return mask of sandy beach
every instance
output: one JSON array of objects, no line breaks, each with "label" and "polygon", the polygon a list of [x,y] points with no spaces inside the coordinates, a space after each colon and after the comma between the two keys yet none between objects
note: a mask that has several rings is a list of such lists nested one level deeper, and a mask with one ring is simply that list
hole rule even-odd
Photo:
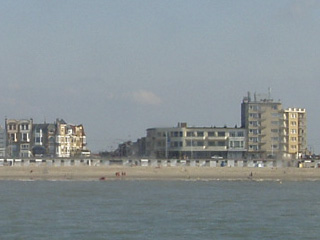
[{"label": "sandy beach", "polygon": [[311,181],[320,180],[320,168],[243,168],[219,167],[215,168],[203,167],[164,167],[160,168],[152,167],[131,167],[119,166],[97,167],[76,166],[70,167],[54,167],[32,166],[26,167],[0,167],[0,180],[80,180],[84,181],[99,180],[179,180],[244,180],[249,181],[253,180],[258,181],[264,180],[275,181]]}]

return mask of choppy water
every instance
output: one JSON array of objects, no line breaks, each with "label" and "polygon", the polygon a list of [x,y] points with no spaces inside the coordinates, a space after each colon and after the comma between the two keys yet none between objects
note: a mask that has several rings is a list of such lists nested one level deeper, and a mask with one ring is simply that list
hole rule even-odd
[{"label": "choppy water", "polygon": [[93,182],[61,182],[39,181],[30,182],[8,181],[0,181],[0,239],[84,239],[88,240],[103,239],[156,239],[193,239],[319,239],[320,231],[320,182],[286,182],[282,184],[275,182],[226,182],[210,181],[206,182],[178,181],[115,181]]}]

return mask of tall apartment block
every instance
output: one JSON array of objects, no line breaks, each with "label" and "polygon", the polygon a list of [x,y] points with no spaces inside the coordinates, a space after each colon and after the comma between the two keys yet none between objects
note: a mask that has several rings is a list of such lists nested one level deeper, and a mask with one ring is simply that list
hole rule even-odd
[{"label": "tall apartment block", "polygon": [[247,138],[246,140],[247,148],[246,158],[250,159],[255,158],[300,158],[306,147],[306,113],[305,109],[295,108],[282,109],[282,105],[280,101],[275,101],[271,99],[270,94],[265,95],[261,94],[256,94],[252,97],[248,92],[248,96],[244,97],[241,106],[241,126],[247,130]]},{"label": "tall apartment block", "polygon": [[307,127],[306,120],[306,110],[301,108],[289,108],[283,111],[283,122],[282,137],[284,157],[287,158],[301,158],[303,154],[306,154],[307,150],[307,145],[306,136],[307,132],[306,125]]}]

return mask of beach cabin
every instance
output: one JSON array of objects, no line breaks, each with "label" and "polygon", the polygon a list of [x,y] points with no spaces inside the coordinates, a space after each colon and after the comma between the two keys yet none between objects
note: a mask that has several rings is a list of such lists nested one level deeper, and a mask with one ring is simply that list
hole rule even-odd
[{"label": "beach cabin", "polygon": [[187,161],[185,160],[180,160],[179,165],[180,166],[186,166],[187,165]]},{"label": "beach cabin", "polygon": [[23,164],[22,159],[15,159],[14,162],[14,166],[22,166]]},{"label": "beach cabin", "polygon": [[209,165],[211,167],[217,167],[217,161],[215,160],[210,160]]},{"label": "beach cabin", "polygon": [[274,162],[272,161],[266,161],[265,163],[265,167],[272,168],[274,166]]},{"label": "beach cabin", "polygon": [[263,161],[257,161],[256,166],[257,167],[264,167],[264,165]]},{"label": "beach cabin", "polygon": [[60,167],[61,165],[61,160],[59,159],[55,159],[54,162],[54,166],[56,167]]},{"label": "beach cabin", "polygon": [[244,161],[242,160],[237,160],[236,162],[236,166],[239,167],[243,167],[244,165]]},{"label": "beach cabin", "polygon": [[195,167],[196,165],[196,160],[190,160],[190,165],[191,167]]},{"label": "beach cabin", "polygon": [[131,166],[131,160],[127,159],[125,160],[123,160],[123,166]]},{"label": "beach cabin", "polygon": [[247,163],[247,167],[255,167],[256,164],[255,161],[252,160],[248,160]]},{"label": "beach cabin", "polygon": [[176,167],[177,165],[177,159],[171,159],[170,162],[170,166],[172,167]]},{"label": "beach cabin", "polygon": [[282,160],[277,160],[276,163],[276,167],[280,167],[279,168],[283,167],[283,164]]},{"label": "beach cabin", "polygon": [[144,167],[150,166],[149,165],[149,160],[147,159],[141,159],[141,166]]},{"label": "beach cabin", "polygon": [[199,167],[205,167],[206,165],[206,160],[199,160]]},{"label": "beach cabin", "polygon": [[166,160],[161,160],[161,166],[163,167],[167,167],[168,165],[168,161]]},{"label": "beach cabin", "polygon": [[235,161],[233,160],[227,160],[227,166],[230,167],[234,167],[235,165]]},{"label": "beach cabin", "polygon": [[150,165],[153,167],[158,167],[159,166],[158,161],[159,160],[153,159],[150,160]]}]

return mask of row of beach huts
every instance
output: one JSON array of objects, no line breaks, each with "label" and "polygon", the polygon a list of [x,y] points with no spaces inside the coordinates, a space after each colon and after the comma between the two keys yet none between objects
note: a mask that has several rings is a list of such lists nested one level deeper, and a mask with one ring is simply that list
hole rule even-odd
[{"label": "row of beach huts", "polygon": [[139,159],[135,160],[127,159],[98,159],[94,158],[82,159],[59,158],[55,159],[44,159],[40,158],[36,159],[0,159],[0,166],[48,166],[59,167],[64,166],[68,167],[75,166],[110,166],[114,165],[123,166],[131,166],[154,167],[202,167],[265,167],[269,168],[276,167],[288,167],[311,168],[316,168],[320,167],[320,160],[313,161],[311,160],[296,160],[292,161],[284,160],[236,160],[229,159],[209,160],[189,160],[167,159]]}]

